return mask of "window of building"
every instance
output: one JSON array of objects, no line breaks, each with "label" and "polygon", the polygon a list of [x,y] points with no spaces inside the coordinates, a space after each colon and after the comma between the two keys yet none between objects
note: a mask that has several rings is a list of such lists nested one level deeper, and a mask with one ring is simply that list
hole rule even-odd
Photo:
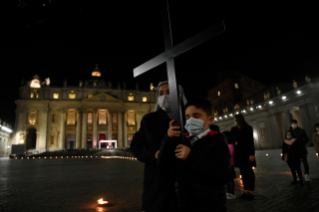
[{"label": "window of building", "polygon": [[116,125],[117,123],[117,114],[113,114],[112,121],[113,125]]},{"label": "window of building", "polygon": [[99,114],[99,124],[102,125],[106,125],[107,123],[106,119],[107,121],[107,116],[106,111],[100,111]]},{"label": "window of building", "polygon": [[135,117],[135,113],[133,112],[129,112],[127,115],[127,124],[130,125],[135,125],[136,123]]},{"label": "window of building", "polygon": [[93,96],[93,94],[88,94],[88,98],[92,98]]},{"label": "window of building", "polygon": [[74,125],[75,123],[75,112],[73,111],[69,111],[67,114],[67,124],[70,125]]},{"label": "window of building", "polygon": [[221,92],[219,90],[218,92],[218,96],[221,96]]},{"label": "window of building", "polygon": [[37,90],[33,90],[32,92],[31,90],[31,94],[30,97],[33,98],[38,98],[38,91]]},{"label": "window of building", "polygon": [[70,94],[69,92],[69,99],[75,99],[76,98],[76,94],[75,94],[74,90],[71,90]]},{"label": "window of building", "polygon": [[261,137],[262,139],[266,139],[266,135],[265,128],[261,128],[260,131],[261,129]]},{"label": "window of building", "polygon": [[147,102],[147,97],[143,97],[142,100],[143,102]]},{"label": "window of building", "polygon": [[93,117],[92,113],[88,113],[88,121],[87,119],[88,123],[88,124],[92,124],[93,120],[92,122]]},{"label": "window of building", "polygon": [[30,125],[35,125],[37,122],[37,111],[35,110],[30,110],[29,113],[28,117],[28,121]]},{"label": "window of building", "polygon": [[56,121],[56,115],[54,114],[52,114],[52,123],[55,123]]},{"label": "window of building", "polygon": [[59,98],[59,94],[58,93],[54,93],[53,96],[54,99],[58,99]]},{"label": "window of building", "polygon": [[128,101],[134,101],[134,96],[128,96]]},{"label": "window of building", "polygon": [[236,83],[234,84],[235,88],[236,89],[240,88],[239,87],[238,83]]}]

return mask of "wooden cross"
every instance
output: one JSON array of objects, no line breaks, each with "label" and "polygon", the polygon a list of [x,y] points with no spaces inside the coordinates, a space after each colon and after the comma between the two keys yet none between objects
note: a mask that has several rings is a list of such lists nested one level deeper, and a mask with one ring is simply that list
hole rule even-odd
[{"label": "wooden cross", "polygon": [[182,54],[187,51],[192,49],[201,44],[219,35],[225,31],[225,27],[224,22],[221,22],[208,28],[192,37],[175,46],[173,44],[171,34],[169,12],[169,5],[167,0],[165,5],[161,0],[163,9],[162,10],[162,19],[163,27],[165,42],[165,49],[166,51],[162,53],[150,60],[137,67],[133,70],[134,78],[166,62],[167,69],[167,73],[169,85],[170,98],[171,102],[172,117],[175,121],[174,125],[181,126],[181,132],[183,136],[183,120],[182,113],[183,115],[179,94],[174,62],[174,58]]}]

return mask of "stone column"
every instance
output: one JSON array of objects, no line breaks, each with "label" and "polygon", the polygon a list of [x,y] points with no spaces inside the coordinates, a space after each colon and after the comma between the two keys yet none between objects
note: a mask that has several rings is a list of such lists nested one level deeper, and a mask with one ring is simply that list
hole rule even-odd
[{"label": "stone column", "polygon": [[136,111],[137,120],[136,127],[137,125],[136,131],[138,131],[140,127],[141,121],[143,116],[143,112],[141,111]]},{"label": "stone column", "polygon": [[82,115],[82,143],[81,148],[83,149],[87,149],[87,111],[85,110],[83,110]]},{"label": "stone column", "polygon": [[280,120],[278,115],[281,115],[279,114],[271,114],[269,117],[270,124],[270,128],[272,129],[266,130],[268,138],[267,140],[271,142],[273,142],[273,144],[272,148],[280,148],[280,147],[282,144],[282,139],[285,132],[282,132],[280,125]]},{"label": "stone column", "polygon": [[112,140],[112,126],[113,122],[112,124],[113,119],[112,115],[113,117],[113,112],[109,110],[108,117],[108,138],[106,139],[111,140]]},{"label": "stone column", "polygon": [[124,111],[123,114],[123,131],[124,131],[123,135],[123,139],[124,143],[123,147],[127,147],[129,146],[128,141],[128,136],[127,121],[127,111]]},{"label": "stone column", "polygon": [[76,128],[76,143],[75,148],[77,149],[81,148],[81,112],[82,112],[81,110],[77,110]]},{"label": "stone column", "polygon": [[96,147],[94,148],[98,147],[97,134],[97,109],[94,109],[93,112],[93,148]]},{"label": "stone column", "polygon": [[117,114],[118,122],[118,142],[117,140],[118,144],[117,143],[118,147],[119,148],[120,148],[124,147],[123,140],[123,123],[122,112],[120,111],[119,110]]},{"label": "stone column", "polygon": [[60,149],[64,149],[65,147],[65,109],[61,109],[60,112],[60,134],[59,145],[58,145]]},{"label": "stone column", "polygon": [[[27,145],[26,142],[26,131],[25,127],[26,123],[27,111],[25,108],[19,108],[17,112],[18,119],[16,125],[17,126],[16,131],[16,144],[23,144]],[[25,140],[21,140],[20,138],[20,134],[24,139]],[[14,144],[13,142],[12,144]]]},{"label": "stone column", "polygon": [[282,132],[286,132],[290,127],[290,120],[291,122],[290,117],[290,115],[288,111],[283,112],[281,113],[282,125]]},{"label": "stone column", "polygon": [[312,140],[312,134],[314,130],[314,126],[316,122],[316,119],[314,119],[315,115],[314,110],[313,108],[313,113],[310,113],[310,109],[309,105],[301,105],[303,106],[299,106],[300,115],[301,123],[298,123],[299,126],[304,129],[306,133],[310,140],[306,145],[308,146],[311,144],[313,144],[311,138]]},{"label": "stone column", "polygon": [[39,136],[39,142],[37,148],[40,154],[41,153],[46,151],[47,137],[47,130],[48,114],[49,108],[44,108],[41,110],[41,114],[39,126],[40,127],[39,130],[40,131]]}]

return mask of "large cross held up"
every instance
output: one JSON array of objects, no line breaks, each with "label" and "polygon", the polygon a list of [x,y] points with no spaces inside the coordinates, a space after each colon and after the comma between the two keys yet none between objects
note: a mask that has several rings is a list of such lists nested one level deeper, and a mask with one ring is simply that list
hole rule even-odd
[{"label": "large cross held up", "polygon": [[163,28],[165,40],[165,49],[166,51],[162,53],[150,60],[137,67],[133,70],[134,74],[134,77],[136,77],[162,64],[162,63],[166,63],[167,69],[167,73],[169,85],[170,97],[171,102],[172,116],[175,121],[174,125],[181,126],[181,132],[183,136],[183,123],[182,112],[181,108],[177,82],[174,62],[174,58],[189,50],[190,50],[203,43],[219,35],[225,31],[224,21],[210,27],[203,31],[175,46],[173,46],[171,35],[169,9],[169,5],[167,0],[163,6],[162,15]]}]

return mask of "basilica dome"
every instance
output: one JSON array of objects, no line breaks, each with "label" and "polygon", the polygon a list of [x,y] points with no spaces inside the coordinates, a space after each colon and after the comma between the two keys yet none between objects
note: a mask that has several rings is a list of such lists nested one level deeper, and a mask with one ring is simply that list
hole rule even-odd
[{"label": "basilica dome", "polygon": [[98,67],[98,64],[96,64],[95,69],[93,69],[92,73],[92,77],[101,77],[101,73]]}]

